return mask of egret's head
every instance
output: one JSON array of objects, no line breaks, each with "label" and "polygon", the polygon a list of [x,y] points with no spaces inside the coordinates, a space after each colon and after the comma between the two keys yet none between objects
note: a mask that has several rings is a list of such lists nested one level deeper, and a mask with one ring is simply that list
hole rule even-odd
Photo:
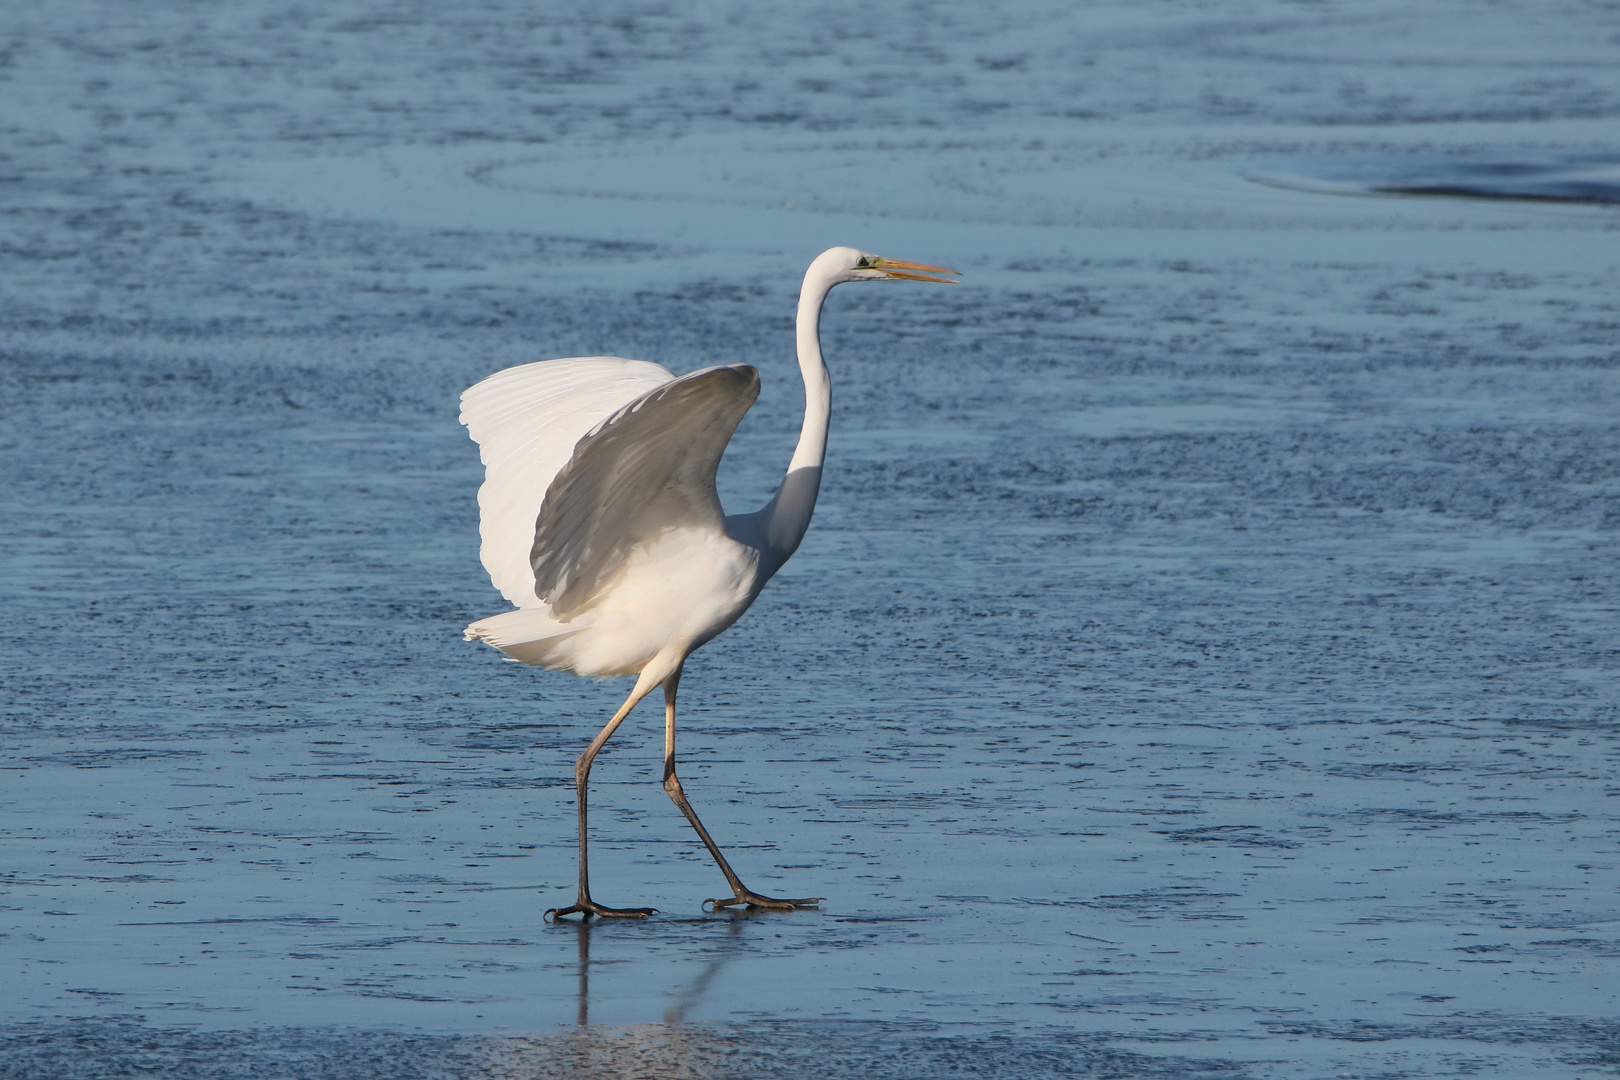
[{"label": "egret's head", "polygon": [[811,268],[811,274],[822,273],[834,284],[846,281],[905,279],[950,283],[955,283],[952,279],[933,275],[959,273],[947,268],[884,258],[849,247],[837,247],[828,250],[816,259]]}]

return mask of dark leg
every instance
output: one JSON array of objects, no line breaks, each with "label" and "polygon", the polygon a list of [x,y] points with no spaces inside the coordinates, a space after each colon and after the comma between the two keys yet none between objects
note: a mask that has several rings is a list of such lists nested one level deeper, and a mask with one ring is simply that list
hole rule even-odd
[{"label": "dark leg", "polygon": [[732,899],[712,899],[705,901],[705,906],[712,905],[717,909],[735,905],[786,910],[817,905],[823,898],[777,899],[754,893],[746,888],[732,869],[689,804],[675,770],[675,701],[682,669],[678,667],[664,682],[666,702],[666,730],[664,774],[664,787],[672,800],[695,829],[734,891]]},{"label": "dark leg", "polygon": [[594,757],[645,693],[639,685],[631,695],[577,760],[575,767],[578,816],[579,849],[578,862],[578,896],[575,904],[567,908],[549,909],[543,914],[546,919],[554,920],[577,912],[587,919],[592,915],[623,918],[644,918],[656,913],[656,909],[648,908],[615,909],[598,904],[590,899],[588,883],[587,824],[587,781]]}]

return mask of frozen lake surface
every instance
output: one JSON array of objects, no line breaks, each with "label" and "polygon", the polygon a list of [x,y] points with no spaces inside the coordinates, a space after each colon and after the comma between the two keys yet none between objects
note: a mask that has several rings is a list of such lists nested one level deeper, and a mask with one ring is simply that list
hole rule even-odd
[{"label": "frozen lake surface", "polygon": [[[595,4],[587,15],[517,5],[63,3],[11,9],[0,32],[0,538],[5,686],[0,761],[0,1077],[942,1077],[1601,1077],[1619,1068],[1620,386],[1620,72],[1614,11],[1582,3],[818,5]],[[643,705],[593,773],[597,897],[663,909],[647,923],[544,926],[539,912],[572,898],[572,760],[628,688],[520,668],[459,639],[465,622],[504,608],[477,561],[477,452],[455,420],[459,390],[500,367],[553,356],[620,353],[673,368],[756,362],[767,384],[721,475],[729,509],[762,504],[788,458],[801,407],[789,322],[803,266],[835,242],[965,270],[964,285],[840,289],[823,322],[836,408],[823,500],[805,546],[740,624],[694,657],[684,682],[683,776],[696,806],[755,888],[831,899],[812,912],[704,915],[722,880],[658,785],[659,713]]]}]

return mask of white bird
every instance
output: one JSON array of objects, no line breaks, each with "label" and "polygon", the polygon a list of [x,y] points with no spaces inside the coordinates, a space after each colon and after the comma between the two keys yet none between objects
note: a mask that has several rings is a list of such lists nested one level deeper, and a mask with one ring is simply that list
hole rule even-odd
[{"label": "white bird", "polygon": [[537,362],[497,372],[463,393],[461,420],[479,446],[487,477],[480,490],[482,561],[494,584],[517,609],[471,623],[465,637],[486,642],[519,662],[591,676],[638,675],[630,695],[575,763],[579,840],[577,901],[545,914],[645,918],[654,908],[609,908],[591,899],[587,871],[587,780],[594,757],[636,704],[656,686],[665,688],[664,789],[704,841],[735,895],[706,903],[780,909],[815,905],[820,898],[777,899],[746,889],[690,806],[675,772],[675,700],[685,658],[734,623],[798,546],[808,527],[820,485],[830,414],[830,379],[818,342],[821,305],[833,286],[848,281],[907,279],[948,282],[946,268],[886,259],[840,246],[818,256],[805,274],[796,317],[797,351],[806,394],[804,425],[784,478],[772,500],[754,513],[725,516],[714,487],[718,463],[735,428],[759,393],[759,374],[743,363],[703,369],[678,377],[658,364],[613,357],[582,357]]}]

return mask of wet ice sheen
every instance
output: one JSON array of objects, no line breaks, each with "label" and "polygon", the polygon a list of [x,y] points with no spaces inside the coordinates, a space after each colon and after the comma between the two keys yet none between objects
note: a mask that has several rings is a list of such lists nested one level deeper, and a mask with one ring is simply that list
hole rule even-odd
[{"label": "wet ice sheen", "polygon": [[[1422,163],[1602,163],[1620,94],[1601,15],[1581,6],[1255,7],[651,10],[625,5],[557,15],[488,6],[429,18],[359,5],[125,11],[71,2],[13,14],[5,91],[8,257],[0,263],[6,694],[0,876],[0,1074],[21,1076],[214,1075],[493,1075],[825,1075],[1457,1076],[1597,1076],[1614,1054],[1616,572],[1615,211],[1603,206],[1417,197],[1343,198]],[[719,877],[657,786],[657,717],[632,719],[596,769],[594,872],[603,899],[663,908],[648,924],[544,927],[537,916],[572,887],[570,763],[622,689],[506,666],[456,636],[495,596],[476,562],[477,452],[455,423],[455,394],[501,365],[608,351],[690,367],[754,361],[767,383],[721,479],[729,505],[757,505],[787,458],[799,410],[788,318],[802,265],[835,241],[970,271],[958,289],[835,293],[825,322],[836,409],[825,496],[805,546],[744,621],[693,659],[682,751],[689,794],[756,888],[833,898],[817,913],[703,916]]]}]

